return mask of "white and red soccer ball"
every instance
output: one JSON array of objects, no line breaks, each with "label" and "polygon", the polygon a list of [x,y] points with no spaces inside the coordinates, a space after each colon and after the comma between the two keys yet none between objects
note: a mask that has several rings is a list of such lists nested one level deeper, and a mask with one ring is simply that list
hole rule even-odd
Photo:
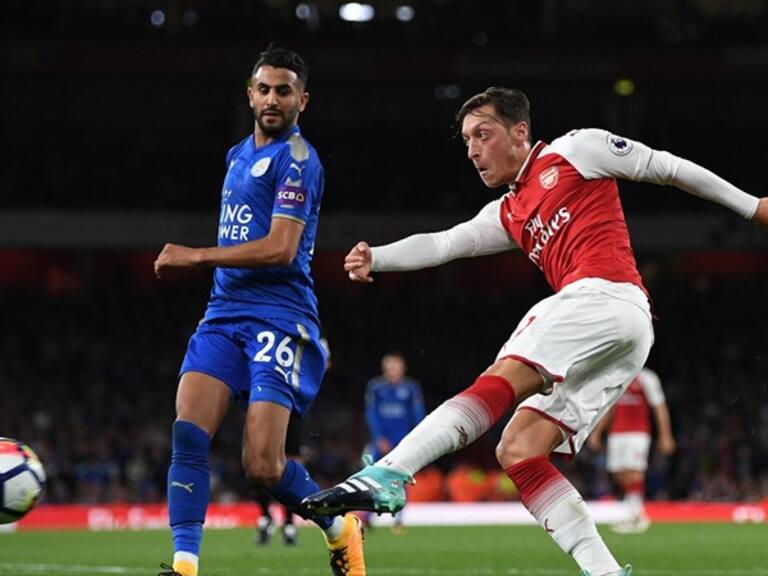
[{"label": "white and red soccer ball", "polygon": [[0,524],[11,523],[19,520],[34,508],[42,495],[45,484],[45,473],[42,465],[36,454],[22,442],[10,438],[0,437]]}]

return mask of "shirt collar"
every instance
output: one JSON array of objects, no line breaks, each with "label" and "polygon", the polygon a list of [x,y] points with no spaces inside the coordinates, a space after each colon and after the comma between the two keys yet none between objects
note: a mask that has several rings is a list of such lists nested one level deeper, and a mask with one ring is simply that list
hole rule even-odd
[{"label": "shirt collar", "polygon": [[514,182],[510,185],[510,189],[514,191],[518,184],[526,180],[534,161],[535,161],[541,151],[547,144],[540,139],[530,150],[517,175]]},{"label": "shirt collar", "polygon": [[268,144],[264,146],[260,147],[256,145],[254,136],[252,133],[250,140],[254,148],[258,150],[277,143],[282,143],[288,140],[292,135],[296,134],[300,134],[299,126],[296,124],[286,130],[275,138]]}]

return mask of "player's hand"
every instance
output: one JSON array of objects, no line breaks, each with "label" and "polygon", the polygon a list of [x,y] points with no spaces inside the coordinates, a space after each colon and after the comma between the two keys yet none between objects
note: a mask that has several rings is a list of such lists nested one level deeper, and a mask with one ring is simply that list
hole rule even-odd
[{"label": "player's hand", "polygon": [[753,222],[762,227],[768,229],[768,197],[764,197],[760,199],[757,210],[755,214],[752,219]]},{"label": "player's hand", "polygon": [[658,440],[657,451],[661,454],[666,456],[670,455],[675,452],[676,448],[676,443],[673,437],[665,435],[666,436],[660,436]]},{"label": "player's hand", "polygon": [[192,268],[199,265],[199,250],[180,245],[172,244],[169,243],[164,246],[154,263],[154,270],[157,278],[164,278],[173,270]]},{"label": "player's hand", "polygon": [[361,241],[356,244],[345,259],[344,266],[344,270],[348,272],[350,280],[360,282],[369,283],[374,281],[370,275],[372,260],[372,255],[370,247],[367,243]]}]

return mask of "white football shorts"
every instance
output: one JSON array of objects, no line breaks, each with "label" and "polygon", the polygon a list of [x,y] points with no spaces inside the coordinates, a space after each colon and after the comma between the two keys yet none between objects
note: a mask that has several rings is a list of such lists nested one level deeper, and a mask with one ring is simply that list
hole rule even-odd
[{"label": "white football shorts", "polygon": [[647,467],[651,438],[650,434],[643,432],[623,432],[608,434],[606,448],[606,471],[613,473],[621,471],[645,471]]},{"label": "white football shorts", "polygon": [[531,396],[520,404],[517,409],[533,410],[557,424],[563,432],[563,443],[554,450],[575,456],[580,449],[590,432],[621,395],[645,364],[654,338],[651,313],[647,297],[639,287],[629,283],[617,283],[597,278],[586,278],[570,284],[557,293],[543,300],[530,309],[497,356],[497,360],[511,357],[536,368],[549,385],[548,392]]}]

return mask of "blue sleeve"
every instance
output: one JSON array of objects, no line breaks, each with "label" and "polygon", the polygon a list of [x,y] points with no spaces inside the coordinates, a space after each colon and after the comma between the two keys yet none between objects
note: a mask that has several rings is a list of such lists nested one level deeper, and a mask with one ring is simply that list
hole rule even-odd
[{"label": "blue sleeve", "polygon": [[376,396],[375,391],[377,386],[374,380],[368,382],[366,390],[365,405],[365,411],[366,419],[372,439],[375,441],[381,436],[381,428],[378,413]]},{"label": "blue sleeve", "polygon": [[[305,153],[295,153],[296,145],[291,146],[287,145],[280,155],[276,168],[276,186],[275,199],[271,216],[285,217],[302,223],[306,223],[315,206],[319,204],[322,194],[324,179],[323,169],[316,155],[309,148],[305,148]],[[306,147],[306,143],[301,142]]]},{"label": "blue sleeve", "polygon": [[411,385],[412,386],[411,403],[411,414],[412,416],[411,427],[414,427],[425,418],[425,408],[423,398],[423,396],[420,385],[414,380]]}]

